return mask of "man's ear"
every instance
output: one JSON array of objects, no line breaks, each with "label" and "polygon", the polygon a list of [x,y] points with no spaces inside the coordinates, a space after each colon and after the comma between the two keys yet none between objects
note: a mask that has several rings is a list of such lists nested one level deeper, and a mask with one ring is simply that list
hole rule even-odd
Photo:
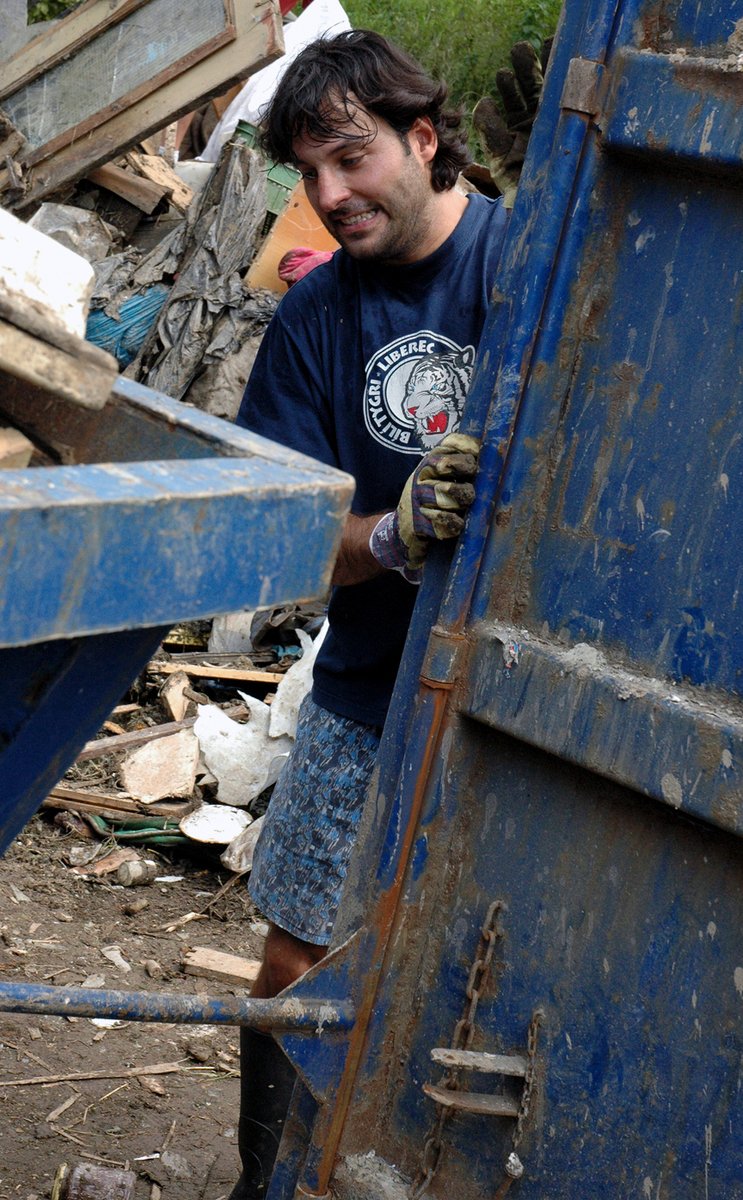
[{"label": "man's ear", "polygon": [[429,163],[434,159],[438,146],[438,139],[436,131],[429,117],[416,118],[409,130],[408,136],[411,147],[423,163]]}]

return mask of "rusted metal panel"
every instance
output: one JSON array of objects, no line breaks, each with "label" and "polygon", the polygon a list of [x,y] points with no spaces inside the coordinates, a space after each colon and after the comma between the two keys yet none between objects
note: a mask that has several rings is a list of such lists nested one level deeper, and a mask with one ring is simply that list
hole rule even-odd
[{"label": "rusted metal panel", "polygon": [[[742,581],[737,541],[742,522],[741,327],[743,268],[739,95],[743,64],[720,64],[741,50],[740,8],[730,0],[586,1],[566,7],[537,120],[465,418],[467,430],[485,432],[478,496],[450,568],[442,551],[427,571],[335,936],[348,939],[346,968],[359,1015],[345,1055],[338,1053],[336,1099],[313,1112],[297,1104],[297,1133],[287,1136],[268,1200],[332,1193],[339,1160],[386,1159],[414,1198],[562,1200],[601,1195],[690,1200],[700,1194],[740,1198],[741,925]],[[466,1051],[526,1064],[523,1075],[469,1071]],[[490,972],[482,975],[482,933],[495,906],[500,914]]]}]

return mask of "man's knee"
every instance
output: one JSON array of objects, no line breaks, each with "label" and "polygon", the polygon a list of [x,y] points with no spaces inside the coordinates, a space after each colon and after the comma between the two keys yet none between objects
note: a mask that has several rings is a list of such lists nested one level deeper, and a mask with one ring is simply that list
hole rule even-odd
[{"label": "man's knee", "polygon": [[266,938],[263,961],[252,991],[254,997],[271,997],[276,995],[287,987],[326,955],[326,947],[302,941],[276,925],[271,924]]}]

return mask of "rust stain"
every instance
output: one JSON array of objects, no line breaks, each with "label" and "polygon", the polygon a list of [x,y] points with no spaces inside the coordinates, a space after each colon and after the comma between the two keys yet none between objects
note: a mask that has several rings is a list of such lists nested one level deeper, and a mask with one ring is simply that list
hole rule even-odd
[{"label": "rust stain", "polygon": [[639,19],[638,38],[638,44],[640,48],[658,51],[665,44],[673,28],[671,19],[667,11],[668,5],[666,0],[659,0],[659,2],[644,9]]},{"label": "rust stain", "polygon": [[743,106],[743,78],[739,70],[722,70],[712,61],[708,67],[703,61],[697,60],[688,62],[678,61],[673,64],[673,72],[677,85],[686,90],[703,93],[703,98],[700,102],[701,109],[700,118],[708,107],[710,98],[727,103],[732,102],[739,107]]}]

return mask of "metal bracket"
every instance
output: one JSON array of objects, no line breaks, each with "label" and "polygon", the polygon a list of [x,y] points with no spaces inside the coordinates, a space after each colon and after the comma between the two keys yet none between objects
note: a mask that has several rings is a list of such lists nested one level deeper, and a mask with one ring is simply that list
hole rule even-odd
[{"label": "metal bracket", "polygon": [[466,645],[466,638],[460,633],[451,631],[439,625],[435,625],[431,630],[420,677],[422,682],[430,687],[448,689],[453,687],[459,671],[462,650]]},{"label": "metal bracket", "polygon": [[600,111],[599,94],[605,70],[603,64],[585,58],[575,57],[569,62],[560,103],[561,109],[581,113],[595,119]]},{"label": "metal bracket", "polygon": [[[446,1048],[435,1048],[430,1051],[432,1060],[445,1066],[451,1071],[463,1070],[525,1078],[528,1072],[528,1058],[522,1054],[509,1056]],[[446,1108],[483,1115],[518,1118],[521,1104],[512,1097],[460,1091],[441,1086],[424,1083],[423,1090],[427,1096]]]}]

